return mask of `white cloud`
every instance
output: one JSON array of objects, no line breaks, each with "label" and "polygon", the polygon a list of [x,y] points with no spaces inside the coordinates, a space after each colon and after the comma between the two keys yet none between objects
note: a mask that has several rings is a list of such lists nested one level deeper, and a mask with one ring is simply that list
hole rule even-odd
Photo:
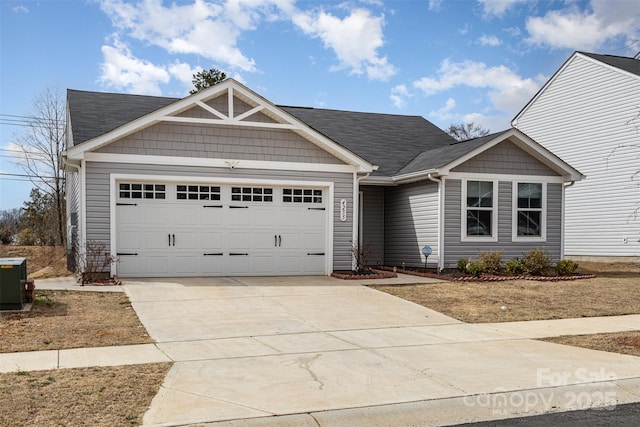
[{"label": "white cloud", "polygon": [[399,109],[403,108],[406,104],[406,98],[410,98],[412,95],[407,88],[403,83],[402,85],[398,85],[392,88],[390,98],[395,106],[395,107]]},{"label": "white cloud", "polygon": [[170,79],[170,75],[164,67],[155,65],[150,62],[137,58],[133,56],[128,46],[120,41],[117,37],[114,37],[112,46],[106,45],[102,47],[103,58],[104,62],[101,65],[101,71],[100,82],[105,86],[138,94],[161,95],[160,83],[168,83]]},{"label": "white cloud", "polygon": [[515,114],[537,91],[544,80],[540,75],[536,80],[521,77],[504,65],[489,67],[482,62],[466,61],[459,63],[453,63],[446,58],[441,64],[437,77],[424,77],[414,82],[414,87],[419,88],[426,96],[462,86],[487,89],[487,97],[493,108],[508,114]]},{"label": "white cloud", "polygon": [[502,43],[500,39],[497,36],[493,35],[485,35],[483,34],[478,40],[479,43],[484,46],[498,46]]},{"label": "white cloud", "polygon": [[167,67],[167,70],[171,76],[185,85],[185,86],[190,87],[192,86],[193,75],[198,72],[203,70],[201,67],[192,68],[189,64],[176,61],[175,63],[171,64]]},{"label": "white cloud", "polygon": [[467,23],[465,25],[457,30],[458,33],[462,35],[466,35],[470,30],[471,29],[471,25]]},{"label": "white cloud", "polygon": [[29,9],[25,6],[23,5],[20,5],[13,7],[12,10],[13,13],[29,13]]},{"label": "white cloud", "polygon": [[554,48],[568,48],[576,50],[594,50],[600,48],[608,41],[620,38],[624,39],[627,44],[637,44],[640,37],[640,29],[637,24],[640,19],[640,8],[636,2],[625,0],[591,0],[591,10],[580,10],[575,7],[559,10],[553,10],[541,17],[531,17],[526,20],[526,27],[529,33],[528,42],[532,44]]},{"label": "white cloud", "polygon": [[429,0],[428,5],[428,9],[432,11],[436,11],[441,9],[443,1],[444,0]]},{"label": "white cloud", "polygon": [[446,101],[444,106],[437,110],[431,111],[428,115],[442,121],[447,121],[451,120],[455,118],[455,115],[451,113],[456,106],[456,100],[450,97]]},{"label": "white cloud", "polygon": [[516,4],[521,3],[528,0],[479,0],[479,2],[483,8],[483,13],[487,16],[502,16],[505,12]]},{"label": "white cloud", "polygon": [[196,0],[191,4],[180,5],[175,3],[165,6],[161,0],[147,0],[134,4],[128,3],[121,0],[104,0],[101,4],[102,9],[111,19],[115,27],[135,39],[158,46],[173,54],[194,54],[223,64],[227,67],[244,71],[255,71],[255,61],[243,54],[237,45],[238,39],[243,32],[255,29],[262,19],[275,20],[281,12],[293,13],[293,0],[228,0],[224,3]]},{"label": "white cloud", "polygon": [[349,69],[351,74],[361,75],[365,73],[372,80],[387,80],[397,72],[396,68],[388,62],[387,57],[381,57],[378,53],[378,49],[382,47],[384,43],[383,32],[384,16],[373,16],[367,9],[356,9],[343,19],[323,11],[316,11],[298,12],[292,18],[293,22],[306,34],[314,38],[319,38],[326,48],[334,50],[340,64],[333,66],[332,70]]}]

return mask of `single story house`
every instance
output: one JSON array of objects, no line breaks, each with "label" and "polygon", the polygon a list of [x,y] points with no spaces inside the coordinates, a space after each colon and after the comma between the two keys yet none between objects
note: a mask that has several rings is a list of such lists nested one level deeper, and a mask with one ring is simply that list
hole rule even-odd
[{"label": "single story house", "polygon": [[639,186],[640,156],[640,54],[633,57],[574,52],[540,90],[513,119],[512,126],[522,131],[590,177],[566,190],[565,249],[567,256],[579,260],[620,261],[640,261],[640,190]]},{"label": "single story house", "polygon": [[460,143],[421,117],[277,106],[231,78],[183,99],[68,90],[68,147],[65,153],[70,244],[83,256],[87,242],[99,242],[120,260],[111,266],[111,274],[126,277],[148,276],[319,275],[353,268],[353,242],[371,250],[370,263],[392,265],[423,265],[422,247],[429,245],[434,250],[428,264],[441,268],[455,266],[459,257],[477,257],[479,251],[504,250],[506,257],[520,256],[532,247],[545,247],[556,261],[563,257],[563,205],[565,186],[583,177],[579,172],[515,128]]}]

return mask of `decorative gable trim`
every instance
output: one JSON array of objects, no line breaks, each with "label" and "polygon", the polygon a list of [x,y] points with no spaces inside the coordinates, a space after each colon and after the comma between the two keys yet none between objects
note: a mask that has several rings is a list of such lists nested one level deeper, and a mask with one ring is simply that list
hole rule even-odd
[{"label": "decorative gable trim", "polygon": [[462,156],[437,170],[438,175],[448,175],[452,169],[460,165],[495,146],[500,143],[508,140],[519,148],[563,177],[567,181],[578,181],[584,178],[582,174],[545,148],[517,129],[513,128],[498,135],[492,140]]},{"label": "decorative gable trim", "polygon": [[[307,125],[233,79],[228,79],[223,82],[179,100],[169,105],[123,125],[111,131],[76,146],[71,147],[67,152],[67,158],[71,161],[77,161],[85,158],[85,153],[89,153],[124,137],[161,122],[169,122],[205,124],[220,126],[239,126],[259,128],[283,129],[292,130],[322,149],[355,168],[357,172],[372,172],[376,168],[363,159],[323,135],[312,129]],[[223,95],[227,93],[227,113],[219,111],[205,102]],[[196,106],[211,114],[211,118],[181,117],[180,114]],[[247,111],[236,115],[234,109],[234,102],[236,98],[252,107]],[[261,113],[272,119],[273,123],[250,120],[257,113]]]}]

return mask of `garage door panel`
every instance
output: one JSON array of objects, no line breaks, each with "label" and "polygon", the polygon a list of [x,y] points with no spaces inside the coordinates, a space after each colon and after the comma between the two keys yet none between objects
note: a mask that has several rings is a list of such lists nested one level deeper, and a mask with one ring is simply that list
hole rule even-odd
[{"label": "garage door panel", "polygon": [[228,256],[220,255],[204,255],[201,262],[202,270],[203,274],[208,275],[221,275],[226,274],[226,269],[228,262]]},{"label": "garage door panel", "polygon": [[241,251],[245,252],[251,248],[251,233],[247,231],[229,231],[229,250],[236,252]]},{"label": "garage door panel", "polygon": [[207,232],[203,232],[198,234],[199,244],[199,248],[203,250],[203,253],[208,252],[221,252],[228,247],[228,235],[220,231],[213,232],[209,231]]},{"label": "garage door panel", "polygon": [[164,276],[169,275],[169,257],[165,255],[150,255],[148,256],[144,256],[144,265],[145,271],[151,276]]},{"label": "garage door panel", "polygon": [[252,257],[253,263],[253,270],[254,274],[259,275],[269,275],[274,274],[277,270],[276,260],[274,255],[263,255],[259,254]]},{"label": "garage door panel", "polygon": [[246,275],[251,274],[252,268],[251,258],[249,256],[235,255],[230,255],[228,258],[229,275]]},{"label": "garage door panel", "polygon": [[118,244],[119,249],[118,252],[128,252],[135,251],[139,250],[142,246],[143,238],[143,232],[138,230],[139,231],[131,230],[120,230],[117,234],[119,245]]},{"label": "garage door panel", "polygon": [[174,234],[172,232],[172,246],[179,250],[188,249],[198,249],[199,245],[199,236],[198,232],[194,231],[184,231]]},{"label": "garage door panel", "polygon": [[194,275],[199,274],[200,270],[200,263],[201,255],[194,253],[190,254],[179,255],[175,257],[175,272],[179,275]]},{"label": "garage door panel", "polygon": [[118,223],[122,225],[137,225],[141,223],[142,213],[143,215],[144,210],[136,206],[125,206],[117,206],[116,211],[118,219]]},{"label": "garage door panel", "polygon": [[[117,248],[119,252],[138,253],[139,257],[127,257],[118,268],[119,275],[126,276],[265,275],[294,274],[324,274],[326,266],[324,254],[327,239],[326,232],[328,212],[322,204],[295,198],[286,201],[282,187],[273,187],[269,200],[260,198],[260,187],[251,187],[251,199],[231,200],[231,185],[216,186],[219,200],[192,198],[192,186],[207,197],[212,197],[211,185],[187,186],[187,196],[178,197],[177,184],[166,184],[166,198],[134,200],[137,206],[118,206],[116,212]],[[209,195],[203,194],[201,188],[209,189]]]},{"label": "garage door panel", "polygon": [[170,246],[170,234],[164,230],[163,231],[157,230],[147,230],[144,234],[144,243],[140,246],[145,249],[152,250],[167,250]]}]

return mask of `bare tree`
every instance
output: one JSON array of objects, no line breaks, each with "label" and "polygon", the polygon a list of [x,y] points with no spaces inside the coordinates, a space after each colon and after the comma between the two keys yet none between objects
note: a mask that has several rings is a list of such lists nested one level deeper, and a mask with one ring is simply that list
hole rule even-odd
[{"label": "bare tree", "polygon": [[55,228],[55,244],[65,245],[65,175],[60,162],[62,152],[66,149],[66,110],[64,93],[57,89],[46,89],[35,98],[33,102],[34,113],[26,118],[26,131],[16,136],[14,143],[14,149],[20,152],[18,164],[30,178],[35,187],[45,194],[49,195],[54,208],[56,221]]},{"label": "bare tree", "polygon": [[473,122],[468,123],[451,124],[445,131],[454,138],[459,141],[462,141],[488,135],[490,132],[490,130],[484,128],[480,125]]}]

